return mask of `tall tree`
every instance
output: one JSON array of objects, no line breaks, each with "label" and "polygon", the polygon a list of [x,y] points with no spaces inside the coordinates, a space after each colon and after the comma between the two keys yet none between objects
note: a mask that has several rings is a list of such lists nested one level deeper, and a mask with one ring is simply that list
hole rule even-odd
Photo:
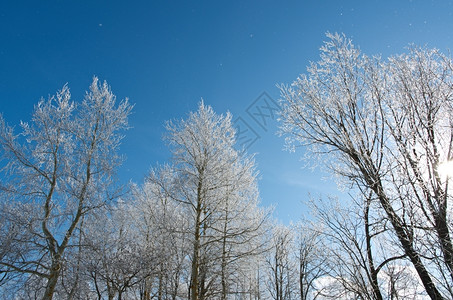
[{"label": "tall tree", "polygon": [[143,299],[147,300],[155,298],[159,300],[164,299],[177,299],[187,294],[182,291],[188,272],[188,258],[190,251],[189,220],[186,215],[186,211],[181,204],[174,201],[169,195],[167,191],[174,189],[171,187],[175,174],[168,165],[158,169],[154,169],[143,185],[144,186],[135,188],[135,211],[134,215],[136,228],[139,232],[141,242],[147,249],[155,254],[159,258],[156,262],[152,276],[147,277],[143,283]]},{"label": "tall tree", "polygon": [[448,206],[451,198],[447,179],[439,175],[438,166],[452,160],[453,134],[452,118],[453,78],[453,64],[450,58],[435,50],[411,47],[408,54],[392,57],[386,61],[376,57],[370,58],[360,53],[350,40],[339,34],[328,34],[329,39],[321,49],[321,60],[317,63],[312,63],[308,69],[308,75],[302,75],[290,86],[281,86],[282,104],[282,131],[286,136],[292,150],[297,145],[308,145],[314,155],[322,156],[335,174],[364,191],[371,191],[391,225],[401,247],[416,270],[429,296],[433,299],[452,298],[453,250],[451,239],[451,211]]},{"label": "tall tree", "polygon": [[0,264],[13,272],[40,278],[44,288],[36,287],[43,299],[52,299],[65,259],[65,251],[75,242],[73,238],[83,216],[115,196],[111,189],[112,177],[122,158],[117,153],[122,136],[119,132],[127,127],[127,118],[131,110],[131,106],[126,99],[118,104],[107,83],[99,84],[95,77],[82,103],[77,104],[72,101],[69,90],[66,85],[55,95],[46,100],[42,100],[36,105],[31,123],[21,123],[21,131],[19,135],[0,117],[0,143],[2,154],[1,192],[2,212],[8,230],[18,230],[24,234],[18,238],[14,238],[9,246],[8,254],[2,257]]},{"label": "tall tree", "polygon": [[267,214],[259,212],[254,161],[235,150],[235,131],[231,123],[231,117],[229,113],[225,116],[215,114],[212,108],[201,102],[197,112],[189,114],[188,120],[167,123],[168,134],[167,139],[173,155],[173,170],[175,174],[171,182],[162,181],[156,173],[152,173],[148,180],[159,185],[175,201],[184,206],[190,219],[190,231],[192,251],[191,255],[190,298],[194,300],[211,298],[219,295],[225,299],[228,292],[229,273],[234,261],[256,254],[260,245],[261,231],[265,222]]}]

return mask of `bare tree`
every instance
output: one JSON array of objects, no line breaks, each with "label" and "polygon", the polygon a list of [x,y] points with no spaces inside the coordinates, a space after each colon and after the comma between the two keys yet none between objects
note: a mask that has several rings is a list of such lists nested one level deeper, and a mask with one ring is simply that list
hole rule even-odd
[{"label": "bare tree", "polygon": [[272,242],[266,260],[266,264],[268,271],[267,287],[271,297],[276,300],[288,300],[297,298],[293,296],[297,293],[297,265],[295,260],[294,235],[294,231],[290,228],[283,225],[276,225],[272,233]]},{"label": "bare tree", "polygon": [[[346,295],[354,295],[361,299],[386,299],[386,290],[387,280],[383,280],[386,272],[394,263],[399,265],[402,272],[406,264],[405,255],[398,247],[394,247],[393,235],[389,235],[387,220],[383,219],[376,212],[376,204],[372,205],[371,198],[363,201],[357,200],[347,204],[341,204],[335,199],[331,198],[328,202],[321,200],[311,200],[315,219],[310,227],[319,235],[320,247],[324,251],[322,268],[326,276],[330,276],[333,285],[341,288]],[[409,291],[416,291],[420,283],[409,284],[407,280],[406,284],[399,294]],[[333,295],[325,291],[319,291],[326,297],[338,298],[338,287]],[[398,282],[398,286],[403,287],[402,282]]]},{"label": "bare tree", "polygon": [[447,205],[451,200],[447,179],[439,175],[438,166],[442,163],[452,160],[453,131],[452,120],[452,60],[436,50],[429,50],[412,47],[408,54],[392,57],[386,62],[377,57],[369,58],[352,45],[351,41],[338,34],[328,34],[329,40],[321,49],[321,60],[317,63],[312,63],[308,69],[308,75],[302,75],[290,86],[281,86],[282,104],[282,132],[287,135],[287,141],[291,149],[298,145],[308,145],[312,154],[323,157],[332,171],[343,179],[364,191],[371,191],[377,200],[404,252],[412,263],[431,299],[452,298],[452,253],[450,212]]},{"label": "bare tree", "polygon": [[306,300],[313,299],[315,294],[315,284],[317,280],[327,274],[324,265],[326,261],[325,250],[321,241],[322,237],[319,231],[314,230],[308,223],[308,221],[304,221],[294,226],[295,234],[295,244],[294,248],[296,253],[295,255],[296,259],[299,290],[298,291],[301,300]]},{"label": "bare tree", "polygon": [[2,257],[0,264],[12,272],[40,279],[44,288],[35,287],[43,299],[52,299],[65,259],[65,251],[73,245],[75,232],[83,216],[115,196],[111,188],[112,176],[122,159],[117,153],[122,136],[118,133],[127,126],[127,118],[131,110],[131,106],[126,99],[117,105],[114,96],[105,82],[100,86],[96,77],[82,103],[77,105],[70,100],[70,94],[67,86],[47,100],[42,100],[36,105],[31,123],[21,123],[21,133],[16,135],[13,128],[9,126],[0,117],[0,142],[2,154],[2,179],[1,188],[2,214],[5,218],[8,230],[19,230],[22,234],[12,239],[9,245],[8,254]]}]

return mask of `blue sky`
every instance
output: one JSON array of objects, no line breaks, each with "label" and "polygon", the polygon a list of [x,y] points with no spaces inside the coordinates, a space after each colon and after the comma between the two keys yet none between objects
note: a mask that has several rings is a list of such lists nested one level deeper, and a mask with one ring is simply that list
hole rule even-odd
[{"label": "blue sky", "polygon": [[260,175],[261,198],[264,205],[276,205],[275,215],[285,223],[296,219],[307,210],[301,202],[311,195],[335,193],[336,189],[332,180],[322,180],[327,174],[302,168],[303,163],[298,160],[302,152],[292,154],[282,151],[284,140],[276,136],[277,124],[270,116],[264,121],[253,114],[257,108],[278,100],[280,94],[275,84],[291,82],[304,72],[309,61],[316,61],[326,32],[343,32],[367,54],[380,54],[384,56],[404,52],[404,47],[411,43],[433,47],[446,51],[453,47],[453,1],[154,1],[19,1],[0,2],[0,110],[10,124],[17,124],[21,120],[28,121],[38,100],[54,93],[68,82],[74,99],[82,98],[94,75],[108,82],[119,99],[126,97],[136,106],[129,122],[134,127],[126,133],[122,148],[127,159],[120,171],[120,179],[142,182],[150,167],[168,160],[169,153],[161,138],[164,133],[164,122],[169,119],[184,118],[189,111],[196,110],[201,97],[219,113],[231,112],[238,120],[236,124],[246,124],[255,131],[256,141],[249,148],[249,152],[255,153]]}]

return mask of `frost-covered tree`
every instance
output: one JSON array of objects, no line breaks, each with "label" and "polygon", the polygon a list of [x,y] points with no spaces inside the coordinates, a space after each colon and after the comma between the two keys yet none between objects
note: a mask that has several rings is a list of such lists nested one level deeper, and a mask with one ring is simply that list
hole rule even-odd
[{"label": "frost-covered tree", "polygon": [[291,150],[298,146],[307,146],[313,157],[321,157],[329,168],[344,182],[367,192],[371,191],[373,200],[379,205],[380,210],[387,219],[400,246],[414,267],[428,294],[432,299],[453,298],[453,248],[451,240],[451,191],[448,178],[439,174],[439,166],[453,160],[453,116],[452,112],[453,94],[453,61],[435,49],[411,47],[407,54],[392,57],[385,61],[378,57],[368,57],[355,48],[350,40],[339,34],[328,34],[329,39],[321,49],[321,60],[309,66],[307,75],[302,75],[290,86],[281,86],[282,106],[281,129]]},{"label": "frost-covered tree", "polygon": [[[361,299],[387,299],[388,279],[383,279],[386,275],[387,270],[391,269],[393,265],[398,265],[400,271],[405,272],[407,263],[404,252],[395,246],[395,241],[388,227],[388,221],[375,212],[376,208],[366,205],[362,207],[364,203],[371,203],[371,199],[361,201],[360,194],[357,201],[349,203],[340,203],[337,199],[321,200],[311,199],[311,205],[313,210],[314,218],[310,226],[312,231],[317,233],[319,242],[317,246],[324,250],[320,256],[324,257],[322,264],[323,275],[329,278],[329,284],[318,287],[318,293],[324,297],[333,299],[354,295]],[[418,291],[419,283],[416,279],[412,282],[400,280],[395,276],[394,278],[400,288],[397,295],[408,295],[414,291]]]},{"label": "frost-covered tree", "polygon": [[138,295],[137,291],[144,280],[156,273],[159,257],[157,252],[146,243],[136,225],[134,201],[123,202],[119,200],[119,203],[101,211],[85,220],[82,243],[84,247],[81,262],[82,266],[80,271],[84,283],[89,287],[91,298],[96,296],[100,299],[127,299],[134,295]]},{"label": "frost-covered tree", "polygon": [[142,187],[134,187],[134,218],[135,226],[142,244],[158,258],[155,263],[153,273],[142,282],[142,292],[144,300],[155,299],[178,299],[187,295],[188,277],[190,265],[187,258],[190,254],[190,250],[189,221],[181,204],[174,201],[163,187],[170,188],[174,179],[175,174],[171,168],[165,166],[159,169],[153,169],[150,176],[153,180],[146,180]]},{"label": "frost-covered tree", "polygon": [[1,235],[7,237],[7,243],[2,241],[0,266],[14,277],[15,282],[25,287],[33,284],[34,298],[52,299],[65,262],[67,249],[78,246],[74,236],[79,234],[78,230],[82,218],[114,197],[116,192],[112,188],[112,177],[121,161],[118,150],[122,136],[120,132],[127,127],[127,118],[132,108],[127,100],[117,103],[107,83],[99,84],[95,77],[82,103],[74,103],[66,85],[55,95],[46,100],[42,100],[36,105],[31,123],[20,123],[21,132],[16,134],[14,128],[7,125],[3,118],[0,118],[1,176],[1,216],[2,222]]},{"label": "frost-covered tree", "polygon": [[240,154],[235,148],[235,131],[231,122],[231,115],[217,115],[212,109],[201,102],[197,112],[192,112],[186,120],[167,123],[168,134],[166,138],[172,151],[172,180],[165,180],[156,172],[152,172],[148,179],[152,183],[158,186],[174,201],[183,207],[189,222],[189,231],[191,250],[190,257],[191,269],[190,273],[189,294],[191,299],[210,299],[217,298],[226,299],[230,293],[235,293],[230,288],[239,271],[241,260],[258,253],[262,245],[261,238],[267,214],[258,207],[258,193],[256,185],[256,175],[253,159]]},{"label": "frost-covered tree", "polygon": [[[268,211],[258,207],[257,197],[258,193],[255,178],[246,174],[230,174],[238,180],[236,184],[232,185],[225,195],[224,201],[222,206],[218,213],[218,221],[213,226],[213,231],[218,233],[218,240],[217,247],[220,251],[220,255],[216,255],[216,259],[220,260],[220,269],[216,276],[220,278],[221,290],[220,300],[230,299],[230,295],[237,295],[249,293],[248,288],[245,289],[241,282],[250,275],[249,259],[254,261],[254,257],[262,253],[267,248],[265,234],[267,227],[266,223]],[[241,170],[249,173],[248,167]]]}]

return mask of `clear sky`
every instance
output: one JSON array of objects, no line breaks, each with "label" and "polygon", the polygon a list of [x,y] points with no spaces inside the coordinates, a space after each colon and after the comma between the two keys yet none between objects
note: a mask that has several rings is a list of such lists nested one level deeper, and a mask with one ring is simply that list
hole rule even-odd
[{"label": "clear sky", "polygon": [[[94,0],[52,1],[5,1],[0,1],[0,110],[10,125],[29,120],[34,106],[41,97],[52,95],[67,82],[74,99],[81,100],[94,75],[108,82],[119,99],[126,97],[136,106],[129,122],[133,128],[128,131],[121,150],[128,157],[119,173],[121,180],[141,183],[151,166],[165,162],[169,157],[169,152],[162,140],[165,120],[185,117],[189,111],[196,110],[201,97],[219,113],[232,112],[237,126],[248,127],[250,135],[241,140],[253,142],[247,150],[255,154],[260,176],[261,199],[264,205],[276,205],[275,215],[285,223],[298,219],[305,209],[301,202],[307,199],[309,192],[313,195],[336,193],[332,180],[321,180],[327,174],[302,168],[303,164],[299,159],[303,152],[292,154],[282,151],[284,140],[276,136],[277,124],[267,109],[280,97],[276,84],[291,82],[304,72],[309,61],[316,61],[326,32],[343,32],[367,54],[381,54],[385,57],[391,54],[401,53],[408,44],[413,43],[447,51],[453,47],[453,1],[213,1],[98,1]],[[263,118],[256,114],[261,107],[261,113],[269,115]]]}]

